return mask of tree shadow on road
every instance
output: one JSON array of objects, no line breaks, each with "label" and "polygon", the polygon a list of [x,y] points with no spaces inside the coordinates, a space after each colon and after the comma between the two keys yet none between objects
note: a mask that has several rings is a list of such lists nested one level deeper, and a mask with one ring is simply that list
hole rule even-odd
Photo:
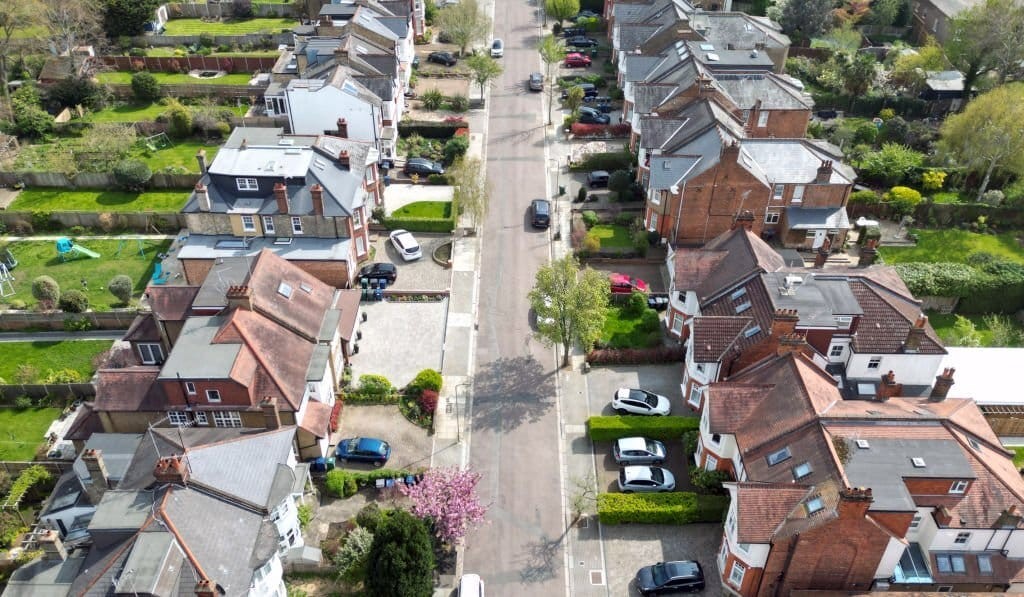
[{"label": "tree shadow on road", "polygon": [[485,429],[497,431],[511,431],[526,422],[536,422],[554,407],[555,394],[554,371],[550,371],[531,355],[511,358],[502,358],[482,366],[475,378],[473,406],[473,429]]},{"label": "tree shadow on road", "polygon": [[520,578],[523,583],[538,583],[555,578],[557,570],[562,568],[563,564],[560,552],[567,531],[558,537],[551,539],[543,535],[537,542],[527,545],[520,572]]}]

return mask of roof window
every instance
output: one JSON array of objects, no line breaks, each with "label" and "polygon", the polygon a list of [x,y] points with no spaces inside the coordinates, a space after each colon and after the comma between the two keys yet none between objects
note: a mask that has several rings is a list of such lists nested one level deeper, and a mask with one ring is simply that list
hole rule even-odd
[{"label": "roof window", "polygon": [[736,314],[741,313],[751,308],[751,304],[750,300],[740,304],[735,307]]},{"label": "roof window", "polygon": [[871,446],[870,445],[868,441],[863,439],[859,439],[855,441],[856,445],[859,449],[867,449]]},{"label": "roof window", "polygon": [[744,332],[744,337],[749,338],[761,332],[760,326],[756,325],[749,329]]},{"label": "roof window", "polygon": [[311,294],[313,289],[311,285],[303,281],[300,285],[300,289],[307,293],[307,294]]},{"label": "roof window", "polygon": [[292,295],[293,289],[290,285],[284,282],[281,282],[277,290],[278,294],[290,299],[291,295]]},{"label": "roof window", "polygon": [[911,459],[914,468],[926,468],[926,463],[924,459],[920,457],[915,457]]}]

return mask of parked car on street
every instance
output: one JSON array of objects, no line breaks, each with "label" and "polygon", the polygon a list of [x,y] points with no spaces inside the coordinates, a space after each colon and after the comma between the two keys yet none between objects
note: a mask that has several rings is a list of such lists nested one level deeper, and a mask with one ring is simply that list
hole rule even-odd
[{"label": "parked car on street", "polygon": [[549,201],[544,199],[534,199],[531,203],[531,223],[534,228],[548,228],[550,224],[551,210],[551,205]]},{"label": "parked car on street", "polygon": [[609,277],[611,292],[613,294],[630,294],[635,291],[646,293],[649,292],[649,287],[646,282],[640,279],[631,277],[625,274],[617,273],[610,273]]},{"label": "parked car on street", "polygon": [[610,116],[601,112],[597,109],[584,106],[579,108],[578,122],[584,124],[591,124],[608,125],[611,121]]},{"label": "parked car on street", "polygon": [[543,91],[543,84],[544,78],[542,74],[543,73],[535,72],[530,74],[528,81],[528,86],[531,91]]},{"label": "parked car on street", "polygon": [[388,281],[389,285],[394,283],[397,278],[397,268],[394,264],[385,262],[374,262],[363,267],[359,270],[358,279],[362,279],[379,280],[383,279]]},{"label": "parked car on street", "polygon": [[562,29],[562,36],[565,38],[573,38],[579,36],[585,36],[586,32],[585,28],[581,27],[568,27]]},{"label": "parked car on street", "polygon": [[635,583],[638,591],[643,595],[678,592],[697,592],[705,589],[705,580],[701,566],[697,561],[684,560],[680,561],[661,562],[641,568],[637,573]]},{"label": "parked car on street", "polygon": [[391,456],[391,448],[387,441],[374,438],[355,437],[340,440],[336,448],[336,456],[341,463],[353,462],[369,462],[378,467],[383,466]]},{"label": "parked car on street", "polygon": [[651,464],[660,465],[667,457],[666,447],[662,442],[641,437],[619,438],[613,445],[613,456],[616,463],[624,465],[635,464]]},{"label": "parked car on street", "polygon": [[592,62],[590,58],[579,53],[568,53],[564,60],[564,67],[589,67]]},{"label": "parked car on street", "polygon": [[493,39],[490,50],[490,54],[492,58],[498,58],[503,57],[503,41],[500,39]]},{"label": "parked car on street", "polygon": [[671,412],[671,403],[667,397],[641,389],[631,388],[619,388],[613,396],[612,407],[619,415],[627,415],[631,414],[642,415],[665,416]]},{"label": "parked car on street", "polygon": [[675,479],[672,473],[666,469],[660,467],[646,466],[625,466],[620,469],[618,484],[620,490],[625,493],[644,492],[669,492],[675,490]]},{"label": "parked car on street", "polygon": [[428,176],[431,174],[444,174],[445,171],[442,164],[425,158],[408,158],[404,167],[403,171],[406,175],[417,174],[421,176]]},{"label": "parked car on street", "polygon": [[405,261],[411,261],[420,259],[422,255],[421,247],[411,233],[405,230],[400,229],[391,232],[389,238],[393,246]]},{"label": "parked car on street", "polygon": [[449,52],[433,52],[428,55],[428,62],[431,62],[441,64],[445,66],[454,66],[457,62],[457,58]]}]

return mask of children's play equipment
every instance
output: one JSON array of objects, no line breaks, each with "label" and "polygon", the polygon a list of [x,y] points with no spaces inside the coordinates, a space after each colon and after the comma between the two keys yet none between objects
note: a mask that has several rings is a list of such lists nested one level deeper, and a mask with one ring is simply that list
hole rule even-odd
[{"label": "children's play equipment", "polygon": [[144,138],[143,142],[150,151],[158,151],[169,147],[172,145],[166,133],[158,133],[158,134]]},{"label": "children's play equipment", "polygon": [[71,253],[75,253],[90,258],[100,258],[101,254],[76,244],[70,239],[66,237],[61,237],[56,242],[56,247],[61,261],[67,261]]},{"label": "children's play equipment", "polygon": [[13,255],[9,248],[5,247],[0,254],[0,261],[5,265],[7,270],[12,270],[17,267],[18,263],[17,259]]},{"label": "children's play equipment", "polygon": [[[114,254],[114,257],[119,257],[123,249],[125,249],[132,240],[122,238],[119,243],[117,249]],[[145,258],[145,250],[142,238],[137,238],[139,239],[135,239],[137,243],[137,252],[140,257]]]},{"label": "children's play equipment", "polygon": [[164,272],[162,268],[162,262],[155,262],[154,270],[153,274],[151,278],[151,283],[155,285],[161,285],[166,284],[169,276],[169,272]]},{"label": "children's play equipment", "polygon": [[14,279],[5,262],[0,261],[0,297],[6,298],[15,294],[15,290],[13,286]]}]

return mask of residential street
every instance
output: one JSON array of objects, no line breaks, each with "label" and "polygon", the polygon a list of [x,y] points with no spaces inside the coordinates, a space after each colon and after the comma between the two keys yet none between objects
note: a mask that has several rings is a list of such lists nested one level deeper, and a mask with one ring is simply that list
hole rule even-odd
[{"label": "residential street", "polygon": [[484,225],[472,425],[471,466],[482,473],[481,498],[491,505],[487,524],[469,536],[463,571],[484,573],[490,596],[566,595],[565,567],[556,389],[553,352],[531,338],[530,312],[526,296],[538,267],[549,260],[549,234],[530,228],[526,211],[532,199],[546,196],[545,161],[541,95],[525,90],[528,73],[540,70],[536,46],[538,30],[532,5],[525,2],[496,3],[493,36],[505,40],[504,73],[491,88],[487,145],[487,171],[492,190],[489,215]]}]

